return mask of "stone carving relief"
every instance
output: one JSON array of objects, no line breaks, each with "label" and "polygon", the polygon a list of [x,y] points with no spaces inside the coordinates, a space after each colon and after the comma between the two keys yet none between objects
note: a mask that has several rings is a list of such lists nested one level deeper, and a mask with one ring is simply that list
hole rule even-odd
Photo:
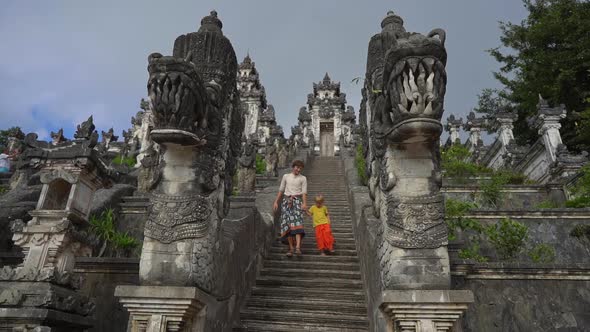
[{"label": "stone carving relief", "polygon": [[[173,57],[154,53],[148,57],[148,90],[154,126],[151,132],[151,139],[160,145],[157,179],[150,194],[152,205],[146,225],[145,238],[140,265],[140,279],[143,285],[161,284],[183,286],[197,286],[210,293],[215,290],[215,275],[220,264],[216,263],[222,255],[220,222],[229,210],[229,196],[233,190],[232,177],[236,171],[244,123],[244,119],[236,82],[237,62],[231,42],[223,35],[221,22],[214,11],[209,16],[203,17],[199,31],[179,36],[174,43]],[[165,269],[159,262],[171,260],[177,263]]]},{"label": "stone carving relief", "polygon": [[[375,216],[383,223],[382,243],[378,244],[384,287],[388,288],[406,281],[396,278],[406,267],[406,261],[400,255],[408,254],[412,250],[437,249],[447,245],[447,229],[444,220],[444,207],[440,192],[441,183],[439,141],[442,130],[441,118],[443,113],[444,99],[446,88],[446,66],[445,32],[438,28],[425,35],[406,32],[402,18],[390,12],[381,24],[382,32],[374,36],[369,43],[367,69],[360,117],[363,148],[367,161],[369,177],[369,190]],[[448,257],[445,249],[444,254],[439,252],[442,272]],[[448,275],[441,275],[442,280],[448,280]]]}]

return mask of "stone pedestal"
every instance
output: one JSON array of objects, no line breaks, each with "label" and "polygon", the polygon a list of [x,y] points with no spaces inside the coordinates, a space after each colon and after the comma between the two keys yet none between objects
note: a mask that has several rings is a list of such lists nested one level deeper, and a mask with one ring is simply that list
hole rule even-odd
[{"label": "stone pedestal", "polygon": [[82,332],[92,327],[94,321],[89,317],[95,306],[84,296],[71,289],[46,282],[13,281],[0,283],[0,330],[13,331],[74,332]]},{"label": "stone pedestal", "polygon": [[393,332],[457,332],[461,329],[456,327],[458,321],[467,309],[469,304],[475,301],[472,292],[467,290],[414,290],[402,291],[388,290],[383,293],[380,308],[383,313],[387,318],[388,322],[388,331]]},{"label": "stone pedestal", "polygon": [[215,300],[209,295],[194,287],[143,286],[118,286],[115,291],[115,295],[123,305],[130,312],[130,332],[170,332],[174,331],[185,332],[196,332],[205,331],[205,321],[207,305]]}]

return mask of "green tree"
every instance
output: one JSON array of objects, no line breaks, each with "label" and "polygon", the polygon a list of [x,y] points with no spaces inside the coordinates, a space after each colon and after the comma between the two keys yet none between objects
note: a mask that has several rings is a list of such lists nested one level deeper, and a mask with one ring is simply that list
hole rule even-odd
[{"label": "green tree", "polygon": [[16,135],[16,133],[20,132],[21,128],[16,126],[15,127],[11,127],[5,130],[0,130],[0,152],[6,148],[8,143],[8,138]]},{"label": "green tree", "polygon": [[500,71],[493,73],[503,86],[501,90],[484,90],[480,96],[479,104],[476,110],[482,113],[493,114],[499,107],[510,105],[518,114],[514,132],[519,143],[531,143],[539,137],[527,122],[527,118],[536,114],[539,93],[552,104],[565,104],[569,116],[562,121],[563,127],[562,131],[564,143],[574,150],[590,150],[590,2],[582,0],[523,0],[524,5],[530,14],[519,24],[500,22],[502,46],[487,51],[501,64]]}]

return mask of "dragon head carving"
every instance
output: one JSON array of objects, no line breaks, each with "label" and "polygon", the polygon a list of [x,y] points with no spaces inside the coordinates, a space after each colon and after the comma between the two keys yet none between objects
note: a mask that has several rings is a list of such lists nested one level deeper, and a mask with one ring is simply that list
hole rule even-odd
[{"label": "dragon head carving", "polygon": [[400,248],[435,248],[446,244],[447,239],[442,210],[439,141],[443,128],[441,121],[446,89],[446,66],[445,31],[436,28],[426,35],[407,32],[403,26],[403,19],[390,11],[381,24],[382,31],[371,38],[368,51],[367,70],[360,114],[363,147],[367,162],[369,177],[368,185],[374,208],[374,214],[387,225],[387,237],[390,243]]},{"label": "dragon head carving", "polygon": [[446,35],[443,29],[435,29],[426,35],[406,32],[403,26],[403,20],[391,11],[382,23],[383,31],[372,39],[369,46],[369,54],[367,78],[365,93],[371,93],[369,99],[375,112],[372,121],[377,138],[385,138],[392,143],[403,143],[438,140],[442,131],[441,120],[446,89],[446,73],[445,68],[447,56],[444,44]]}]

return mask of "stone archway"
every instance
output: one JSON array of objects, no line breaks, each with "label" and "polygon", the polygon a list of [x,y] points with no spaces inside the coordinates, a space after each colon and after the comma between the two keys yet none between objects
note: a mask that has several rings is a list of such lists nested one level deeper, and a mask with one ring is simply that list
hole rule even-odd
[{"label": "stone archway", "polygon": [[334,122],[320,122],[320,156],[334,156],[334,141],[335,143],[334,134]]}]

